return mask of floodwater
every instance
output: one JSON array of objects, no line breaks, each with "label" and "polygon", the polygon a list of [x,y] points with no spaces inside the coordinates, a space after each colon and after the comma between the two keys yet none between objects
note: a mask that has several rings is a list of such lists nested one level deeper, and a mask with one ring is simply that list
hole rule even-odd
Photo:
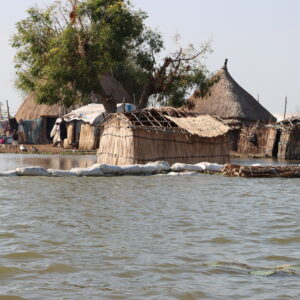
[{"label": "floodwater", "polygon": [[19,167],[30,166],[38,166],[46,168],[65,170],[68,170],[72,168],[81,167],[83,168],[88,167],[96,163],[96,155],[45,155],[23,154],[0,154],[0,172],[5,171],[12,170]]},{"label": "floodwater", "polygon": [[[300,222],[299,179],[269,178],[263,179],[228,178],[221,176],[200,174],[193,176],[175,176],[161,175],[155,176],[98,178],[82,177],[55,178],[41,177],[0,177],[1,196],[0,207],[0,299],[150,299],[180,299],[184,300],[205,299],[238,299],[273,300],[300,299],[299,273],[300,257]],[[254,275],[239,263],[245,263],[258,268],[288,264],[294,272],[262,276]],[[1,164],[12,166],[18,162],[15,156],[5,155],[6,161],[1,155]]]}]

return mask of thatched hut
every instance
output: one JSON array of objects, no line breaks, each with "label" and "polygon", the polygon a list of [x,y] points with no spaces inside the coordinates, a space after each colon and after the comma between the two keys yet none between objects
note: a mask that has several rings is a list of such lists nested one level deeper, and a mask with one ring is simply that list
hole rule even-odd
[{"label": "thatched hut", "polygon": [[55,123],[55,120],[60,116],[66,113],[67,111],[66,107],[59,105],[55,105],[37,104],[34,100],[33,94],[29,94],[25,99],[19,108],[15,116],[18,123],[22,119],[25,133],[25,139],[26,143],[38,144],[42,144],[49,143],[51,140],[50,133]]},{"label": "thatched hut", "polygon": [[[100,129],[100,125],[104,120],[106,116],[105,107],[101,104],[93,103],[81,107],[63,116],[63,117],[67,124],[67,137],[64,141],[64,148],[77,148],[81,150],[95,150],[99,147]],[[122,112],[123,110],[127,111],[132,111],[136,109],[135,105],[128,103],[118,103],[117,106],[117,111]]]},{"label": "thatched hut", "polygon": [[229,150],[228,135],[229,127],[222,122],[215,118],[210,116],[200,116],[182,109],[168,108],[160,109],[147,109],[135,112],[111,114],[101,127],[100,143],[98,151],[98,162],[117,165],[136,164],[140,163],[143,164],[152,161],[164,160],[170,163],[180,162],[187,163],[194,163],[205,161],[219,163],[225,163],[229,161]]},{"label": "thatched hut", "polygon": [[[238,145],[241,131],[241,129],[248,131],[249,125],[253,132],[253,124],[259,124],[258,128],[262,128],[266,124],[272,123],[276,121],[273,115],[268,111],[252,96],[245,90],[233,79],[228,71],[227,64],[227,60],[225,60],[225,64],[215,75],[216,82],[212,87],[210,93],[203,97],[198,97],[196,93],[188,100],[188,107],[190,111],[202,114],[215,115],[222,119],[233,129],[230,134],[231,148],[232,150],[237,151],[239,147]],[[258,131],[257,135],[262,135]]]}]

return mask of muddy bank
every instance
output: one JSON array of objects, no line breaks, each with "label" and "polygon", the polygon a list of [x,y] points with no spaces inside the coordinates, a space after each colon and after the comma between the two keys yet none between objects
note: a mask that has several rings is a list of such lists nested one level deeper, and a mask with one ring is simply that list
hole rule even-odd
[{"label": "muddy bank", "polygon": [[[20,145],[16,146],[9,144],[3,144],[1,145],[0,146],[0,153],[23,154],[51,154],[72,155],[86,155],[84,154],[91,155],[96,154],[96,151],[86,151],[75,149],[66,149],[58,147],[53,147],[52,144],[34,145],[23,144],[27,148],[27,152],[22,152],[20,149]],[[32,150],[32,146],[33,146],[39,151],[37,152],[33,150]]]}]

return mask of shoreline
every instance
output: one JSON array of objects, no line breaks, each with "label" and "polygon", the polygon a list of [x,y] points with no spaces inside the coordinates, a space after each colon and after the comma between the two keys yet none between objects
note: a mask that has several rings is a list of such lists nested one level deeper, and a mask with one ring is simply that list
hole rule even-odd
[{"label": "shoreline", "polygon": [[[27,148],[27,152],[22,152],[20,149],[20,145],[19,145],[4,144],[0,145],[0,154],[26,154],[47,155],[96,155],[96,150],[92,151],[87,151],[75,149],[68,149],[57,147],[53,147],[52,144],[41,144],[35,145],[29,144],[25,144],[23,145]],[[37,152],[33,151],[31,149],[32,145],[33,146],[40,151]]]}]

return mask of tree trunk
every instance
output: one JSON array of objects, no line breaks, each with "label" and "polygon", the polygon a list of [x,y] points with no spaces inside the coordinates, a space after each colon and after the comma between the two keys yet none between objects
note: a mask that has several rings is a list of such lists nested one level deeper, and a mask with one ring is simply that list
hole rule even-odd
[{"label": "tree trunk", "polygon": [[103,100],[103,104],[106,111],[106,113],[116,113],[117,111],[117,104],[115,100],[111,97],[107,97]]},{"label": "tree trunk", "polygon": [[115,100],[110,96],[106,96],[102,95],[99,93],[93,95],[97,98],[97,103],[99,103],[103,104],[104,107],[107,114],[112,113],[116,113],[117,111],[117,104]]},{"label": "tree trunk", "polygon": [[153,84],[152,79],[149,79],[149,80],[144,87],[139,101],[138,107],[139,109],[143,109],[143,108],[147,107],[148,101],[150,96],[151,96],[153,88]]}]

